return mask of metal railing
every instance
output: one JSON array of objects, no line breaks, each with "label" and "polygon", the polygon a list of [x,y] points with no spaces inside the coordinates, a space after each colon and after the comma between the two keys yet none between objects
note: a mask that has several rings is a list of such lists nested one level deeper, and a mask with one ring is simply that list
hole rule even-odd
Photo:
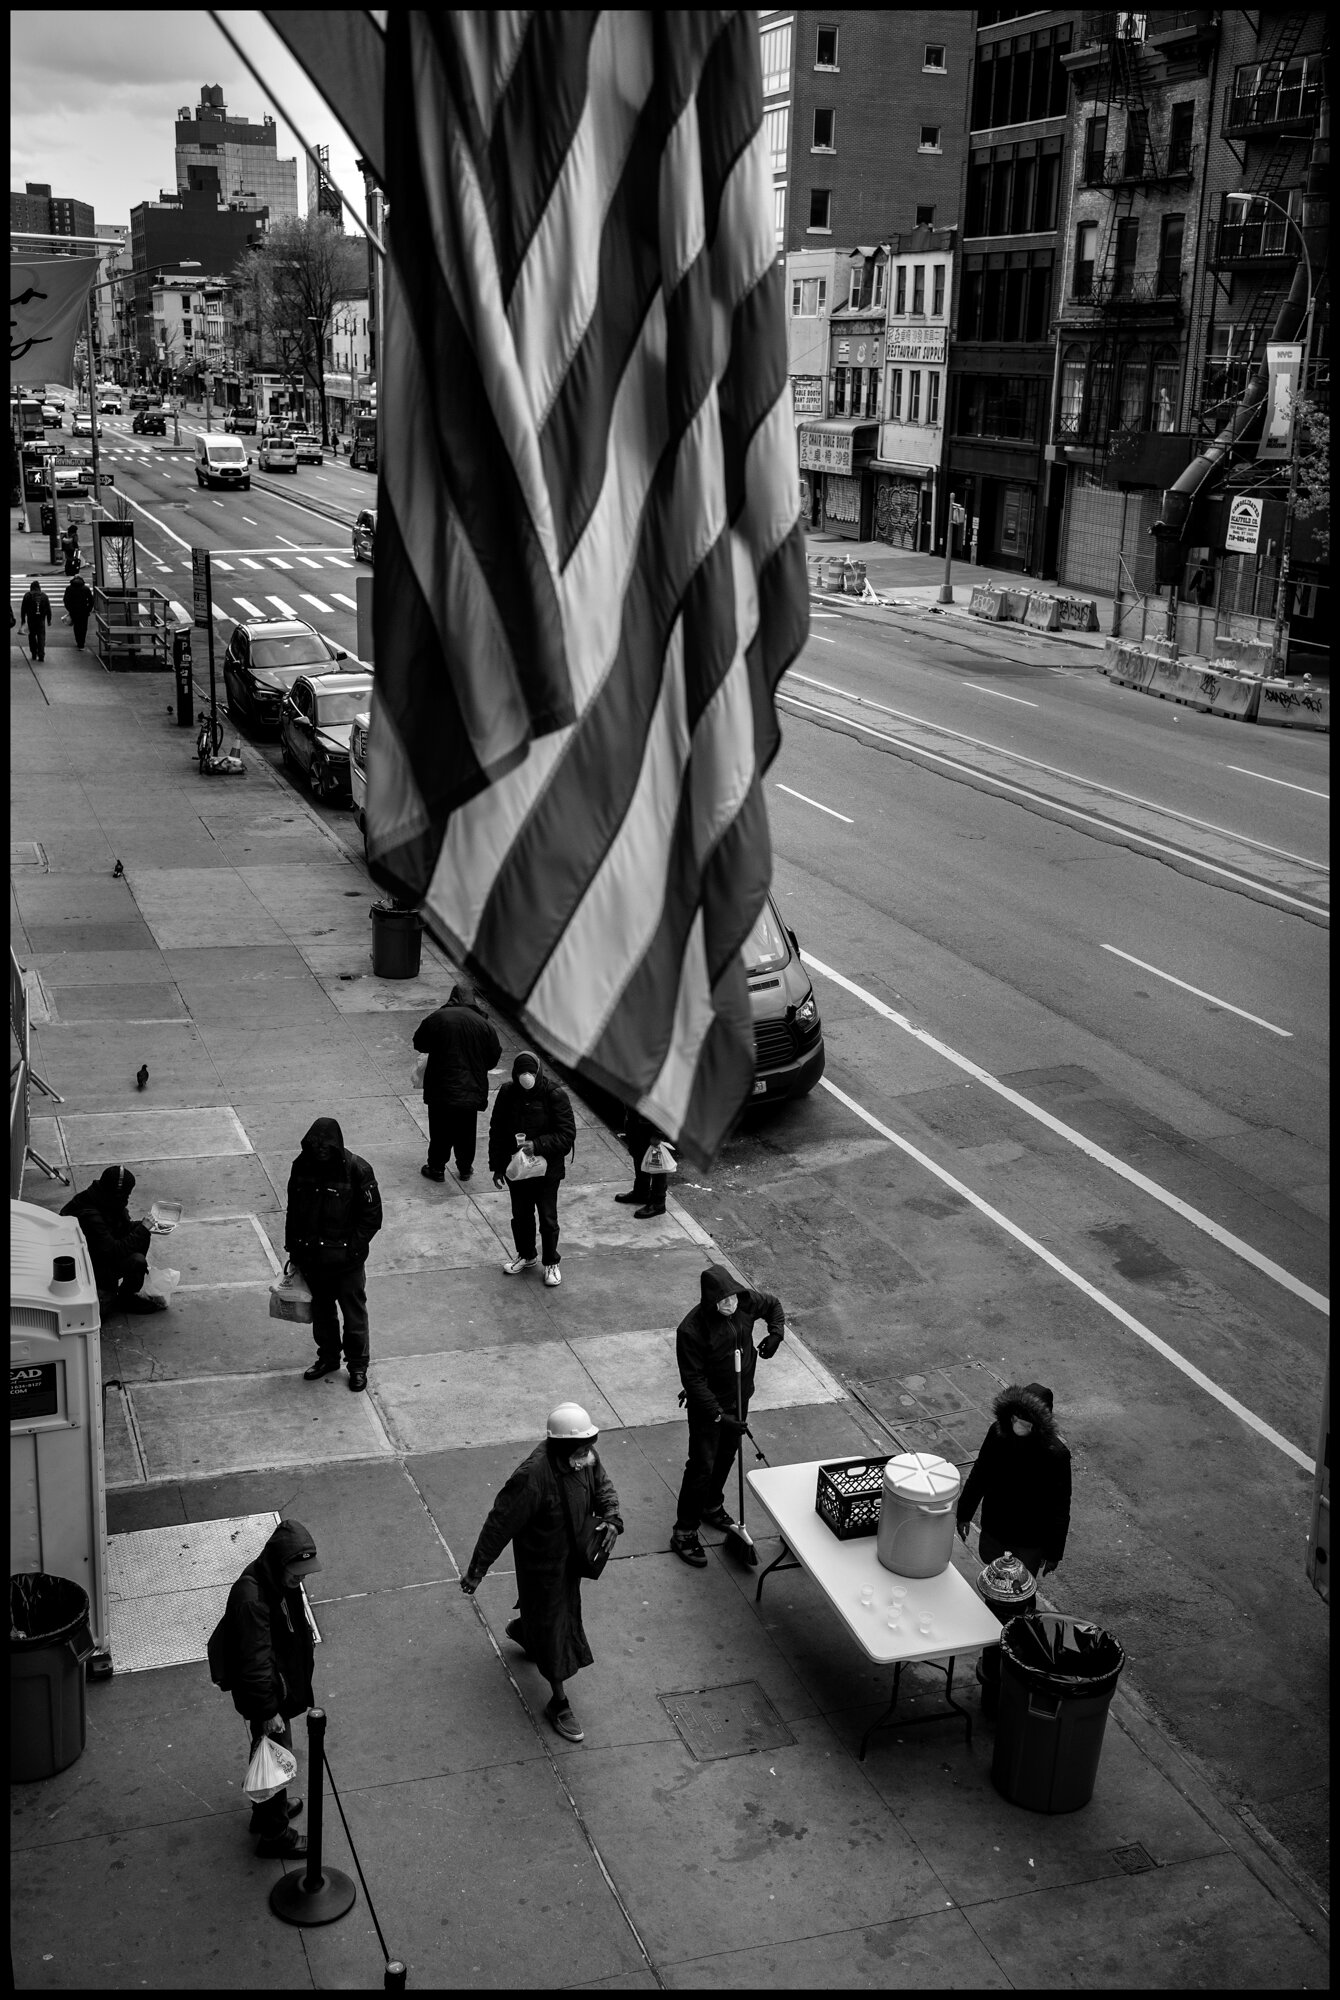
[{"label": "metal railing", "polygon": [[35,1087],[54,1102],[61,1103],[64,1099],[32,1069],[30,1046],[30,1018],[24,973],[11,946],[10,963],[10,991],[11,1035],[18,1054],[11,1068],[11,1092],[9,1126],[11,1199],[21,1199],[23,1174],[29,1159],[49,1177],[69,1186],[69,1176],[59,1168],[52,1166],[31,1148],[31,1090]]},{"label": "metal railing", "polygon": [[1214,229],[1211,241],[1211,260],[1222,263],[1296,262],[1297,253],[1289,222],[1277,213],[1271,215],[1239,221],[1221,220]]},{"label": "metal railing", "polygon": [[1225,90],[1222,129],[1226,136],[1243,136],[1291,124],[1305,124],[1315,119],[1321,106],[1321,77],[1304,73],[1292,81],[1240,94],[1233,84]]},{"label": "metal railing", "polygon": [[1184,178],[1194,178],[1197,146],[1193,143],[1178,148],[1176,155],[1170,151],[1165,161],[1161,161],[1152,145],[1136,149],[1118,148],[1103,154],[1085,154],[1082,171],[1082,184],[1087,187],[1114,187],[1126,184],[1149,183]]},{"label": "metal railing", "polygon": [[1122,270],[1111,273],[1095,273],[1088,291],[1063,302],[1061,317],[1083,316],[1088,312],[1131,307],[1181,310],[1184,279],[1179,271],[1175,276],[1147,270]]}]

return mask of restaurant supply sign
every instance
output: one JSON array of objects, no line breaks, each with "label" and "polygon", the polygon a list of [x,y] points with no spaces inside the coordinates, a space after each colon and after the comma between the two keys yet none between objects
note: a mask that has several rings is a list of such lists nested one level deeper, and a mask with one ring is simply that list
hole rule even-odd
[{"label": "restaurant supply sign", "polygon": [[822,415],[824,407],[823,388],[823,378],[818,376],[792,377],[793,411],[796,415]]},{"label": "restaurant supply sign", "polygon": [[831,432],[814,428],[802,428],[799,432],[799,462],[802,470],[817,470],[846,475],[852,474],[853,438],[851,431]]},{"label": "restaurant supply sign", "polygon": [[886,337],[886,358],[893,363],[943,364],[946,358],[947,330],[943,325],[928,326],[889,326]]}]

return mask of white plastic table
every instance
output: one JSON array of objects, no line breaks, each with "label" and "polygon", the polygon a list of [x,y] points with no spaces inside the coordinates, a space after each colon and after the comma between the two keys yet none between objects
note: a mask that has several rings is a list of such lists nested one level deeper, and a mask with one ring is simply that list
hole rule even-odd
[{"label": "white plastic table", "polygon": [[[875,1534],[840,1541],[815,1510],[819,1461],[752,1470],[746,1478],[785,1544],[782,1554],[760,1574],[755,1599],[759,1601],[766,1576],[778,1568],[799,1567],[814,1579],[869,1659],[895,1667],[889,1708],[866,1730],[859,1751],[863,1761],[870,1735],[891,1725],[898,1702],[903,1667],[912,1664],[944,1665],[946,1710],[903,1720],[902,1726],[947,1719],[951,1713],[964,1717],[968,1744],[972,1738],[972,1715],[953,1699],[952,1684],[956,1655],[999,1642],[1001,1623],[953,1565],[934,1578],[900,1578],[879,1563]],[[888,1625],[895,1583],[906,1587],[901,1626],[893,1631]],[[874,1586],[874,1608],[866,1608],[860,1597],[862,1586]],[[929,1633],[919,1629],[924,1615],[932,1619]]]}]

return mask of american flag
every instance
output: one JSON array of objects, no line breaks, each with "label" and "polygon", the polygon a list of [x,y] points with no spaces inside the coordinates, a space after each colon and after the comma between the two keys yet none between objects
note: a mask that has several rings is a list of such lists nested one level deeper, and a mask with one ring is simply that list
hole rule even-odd
[{"label": "american flag", "polygon": [[772,864],[761,779],[780,743],[772,693],[808,633],[808,600],[770,158],[764,141],[757,22],[753,12],[439,12],[391,12],[387,22],[385,178],[391,229],[384,335],[375,608],[376,710],[369,751],[368,840],[377,878],[423,907],[464,967],[556,1061],[639,1108],[701,1165],[710,1161],[753,1083],[753,1037],[741,948],[762,906]]}]

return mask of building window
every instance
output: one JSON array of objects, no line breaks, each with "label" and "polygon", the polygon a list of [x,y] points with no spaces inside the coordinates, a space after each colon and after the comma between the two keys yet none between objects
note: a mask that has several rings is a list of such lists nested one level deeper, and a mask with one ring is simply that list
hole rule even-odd
[{"label": "building window", "polygon": [[789,107],[783,106],[766,110],[764,114],[765,138],[770,157],[771,167],[774,174],[786,172],[788,161]]},{"label": "building window", "polygon": [[1166,214],[1161,221],[1159,259],[1157,273],[1157,292],[1160,297],[1180,295],[1181,286],[1181,264],[1185,216],[1178,214]]},{"label": "building window", "polygon": [[1076,240],[1073,296],[1077,299],[1092,298],[1097,240],[1097,222],[1079,223],[1076,232]]},{"label": "building window", "polygon": [[917,315],[925,315],[925,265],[917,264],[913,268],[912,314]]},{"label": "building window", "polygon": [[827,278],[793,279],[792,290],[792,317],[819,317],[826,311]]},{"label": "building window", "polygon": [[823,189],[812,189],[810,197],[810,210],[809,229],[831,232],[831,190]]},{"label": "building window", "polygon": [[894,310],[897,315],[905,315],[907,309],[906,298],[906,287],[907,271],[906,266],[900,264],[896,270],[895,302]]},{"label": "building window", "polygon": [[831,109],[815,109],[813,116],[813,128],[812,151],[835,151],[835,112]]},{"label": "building window", "polygon": [[1126,358],[1122,368],[1118,412],[1118,428],[1139,431],[1144,426],[1149,377],[1149,358],[1145,349],[1137,348]]},{"label": "building window", "polygon": [[1116,224],[1115,266],[1115,295],[1119,297],[1129,296],[1133,291],[1139,251],[1139,218],[1135,216],[1121,217]]},{"label": "building window", "polygon": [[933,296],[932,311],[934,316],[939,317],[943,316],[945,309],[946,283],[946,266],[942,263],[938,263],[933,266]]},{"label": "building window", "polygon": [[931,125],[921,125],[920,130],[920,137],[918,149],[921,152],[941,152],[940,127]]},{"label": "building window", "polygon": [[814,68],[819,69],[838,69],[838,30],[836,26],[818,28],[816,38],[816,52]]},{"label": "building window", "polygon": [[926,420],[929,425],[938,425],[940,420],[940,374],[936,371],[930,371],[927,376],[927,416]]},{"label": "building window", "polygon": [[1168,167],[1171,172],[1185,171],[1191,164],[1195,106],[1193,101],[1179,101],[1171,105]]},{"label": "building window", "polygon": [[927,71],[944,72],[946,68],[945,53],[944,45],[925,45],[923,64],[923,69]]},{"label": "building window", "polygon": [[[999,41],[979,48],[974,62],[970,129],[975,130],[1062,115],[1067,107],[1068,76],[1061,60],[1070,50],[1071,29],[1068,25]],[[978,27],[986,25],[986,17],[979,12]]]},{"label": "building window", "polygon": [[760,47],[762,74],[762,89],[765,96],[786,90],[790,83],[792,24],[788,23],[764,30],[760,37]]},{"label": "building window", "polygon": [[1083,184],[1087,186],[1101,185],[1104,177],[1108,126],[1108,120],[1106,114],[1089,117],[1086,122],[1083,168]]},{"label": "building window", "polygon": [[1179,367],[1175,349],[1165,346],[1156,350],[1152,374],[1150,416],[1150,428],[1158,432],[1171,432],[1175,428]]},{"label": "building window", "polygon": [[786,184],[774,185],[773,193],[774,209],[774,222],[776,243],[779,250],[784,247],[786,196],[787,191]]},{"label": "building window", "polygon": [[921,381],[921,370],[909,370],[908,419],[910,423],[920,422]]},{"label": "building window", "polygon": [[881,258],[874,265],[871,301],[872,308],[880,308],[885,304],[887,264]]},{"label": "building window", "polygon": [[933,225],[933,221],[935,209],[933,204],[929,205],[917,205],[915,211],[915,227],[928,227]]},{"label": "building window", "polygon": [[899,368],[895,368],[890,371],[890,415],[896,421],[902,421],[902,397],[903,371]]},{"label": "building window", "polygon": [[844,366],[837,366],[834,371],[833,414],[838,415],[845,413],[848,369]]},{"label": "building window", "polygon": [[1035,378],[994,375],[966,375],[959,378],[957,393],[957,432],[964,436],[978,436],[1031,441],[1036,438],[1039,407],[1039,381]]}]

